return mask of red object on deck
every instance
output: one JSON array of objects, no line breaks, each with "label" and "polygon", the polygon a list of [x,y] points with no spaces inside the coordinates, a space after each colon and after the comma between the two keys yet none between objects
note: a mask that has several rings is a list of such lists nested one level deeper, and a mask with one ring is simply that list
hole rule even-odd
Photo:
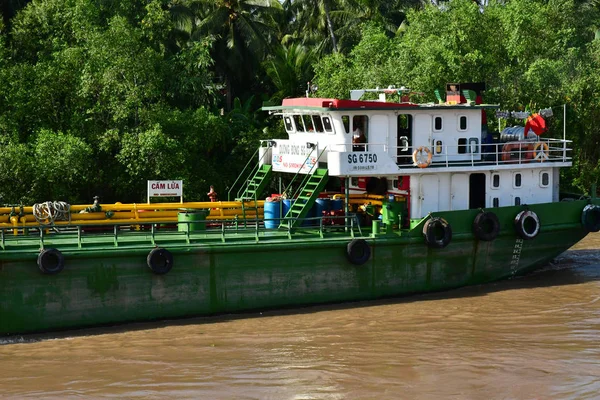
[{"label": "red object on deck", "polygon": [[524,130],[526,134],[531,128],[535,134],[539,136],[547,131],[547,127],[545,119],[539,114],[535,113],[528,117],[526,123]]}]

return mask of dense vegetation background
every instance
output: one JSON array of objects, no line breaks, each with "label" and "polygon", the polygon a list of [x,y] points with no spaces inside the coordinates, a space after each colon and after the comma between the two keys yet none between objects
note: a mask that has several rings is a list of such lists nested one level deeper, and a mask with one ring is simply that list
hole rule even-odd
[{"label": "dense vegetation background", "polygon": [[[451,1],[397,0],[22,0],[1,0],[0,11],[0,203],[31,203],[48,200],[90,203],[95,194],[104,202],[143,202],[147,179],[184,179],[186,199],[204,201],[210,184],[224,194],[256,149],[259,139],[282,135],[279,123],[257,111],[264,100],[278,101],[289,96],[304,95],[308,80],[318,85],[317,96],[346,96],[351,88],[403,85],[426,94],[417,101],[434,101],[433,89],[443,89],[446,82],[485,81],[489,87],[484,100],[511,109],[554,107],[550,136],[562,137],[563,103],[567,106],[567,136],[574,141],[574,168],[563,173],[563,186],[569,190],[588,191],[600,174],[600,1],[558,0]],[[490,125],[497,126],[491,114]]]}]

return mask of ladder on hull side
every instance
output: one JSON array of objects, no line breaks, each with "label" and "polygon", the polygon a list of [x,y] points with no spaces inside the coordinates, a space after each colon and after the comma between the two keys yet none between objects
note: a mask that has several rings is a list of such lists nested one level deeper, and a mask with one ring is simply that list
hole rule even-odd
[{"label": "ladder on hull side", "polygon": [[267,164],[262,164],[257,170],[251,179],[247,183],[243,193],[235,200],[241,202],[244,221],[246,225],[247,217],[247,212],[254,212],[257,217],[258,213],[258,199],[262,194],[269,182],[272,172],[272,166]]},{"label": "ladder on hull side", "polygon": [[320,193],[325,187],[328,180],[328,169],[317,168],[313,174],[307,176],[307,178],[299,194],[284,217],[280,227],[288,227],[292,228],[300,225],[313,206]]}]

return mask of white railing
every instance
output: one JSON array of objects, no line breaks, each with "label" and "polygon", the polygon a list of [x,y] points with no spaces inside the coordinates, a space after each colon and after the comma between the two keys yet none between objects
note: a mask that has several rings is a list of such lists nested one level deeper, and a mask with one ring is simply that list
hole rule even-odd
[{"label": "white railing", "polygon": [[463,145],[449,145],[445,144],[424,146],[392,146],[382,143],[348,144],[337,144],[333,146],[337,151],[348,152],[358,152],[385,153],[395,160],[398,167],[403,168],[415,167],[413,156],[414,152],[426,148],[431,152],[431,161],[428,167],[447,167],[462,166],[524,164],[539,163],[572,162],[570,143],[573,141],[560,139],[541,138],[536,141],[527,140],[510,142],[483,144],[467,143]]}]

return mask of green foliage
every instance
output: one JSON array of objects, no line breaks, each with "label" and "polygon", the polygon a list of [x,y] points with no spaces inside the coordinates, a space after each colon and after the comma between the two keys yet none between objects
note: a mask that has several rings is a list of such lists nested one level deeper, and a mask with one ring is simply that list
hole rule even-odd
[{"label": "green foliage", "polygon": [[68,134],[42,129],[36,136],[32,146],[34,175],[32,181],[32,195],[38,199],[44,197],[48,200],[62,200],[75,203],[85,200],[77,196],[77,189],[85,182],[93,177],[93,169],[92,148],[82,139]]},{"label": "green foliage", "polygon": [[211,183],[223,195],[253,154],[260,140],[286,135],[280,121],[266,120],[264,113],[255,113],[261,101],[303,95],[308,81],[316,81],[321,97],[347,97],[350,89],[404,85],[426,93],[425,100],[434,101],[433,91],[452,81],[485,81],[489,87],[484,100],[503,104],[503,108],[555,107],[549,136],[562,137],[562,104],[567,104],[568,137],[573,139],[575,168],[565,172],[564,181],[575,190],[587,190],[600,172],[600,41],[598,37],[600,13],[597,1],[557,0],[522,0],[479,2],[456,0],[440,2],[438,6],[417,0],[130,0],[7,0],[0,7],[0,149],[0,202],[34,202],[59,199],[89,202],[96,193],[105,201],[143,201],[147,179],[184,179],[186,199],[203,201]]},{"label": "green foliage", "polygon": [[298,97],[303,95],[307,84],[312,77],[312,52],[303,46],[298,44],[291,44],[288,46],[282,46],[276,49],[273,56],[265,62],[266,73],[274,84],[276,91],[271,98],[271,101],[278,102],[287,97]]},{"label": "green foliage", "polygon": [[2,150],[2,157],[0,157],[0,204],[31,204],[35,198],[32,192],[32,187],[31,183],[35,176],[35,170],[32,156],[27,145],[13,142],[2,142],[0,139],[0,147]]}]

